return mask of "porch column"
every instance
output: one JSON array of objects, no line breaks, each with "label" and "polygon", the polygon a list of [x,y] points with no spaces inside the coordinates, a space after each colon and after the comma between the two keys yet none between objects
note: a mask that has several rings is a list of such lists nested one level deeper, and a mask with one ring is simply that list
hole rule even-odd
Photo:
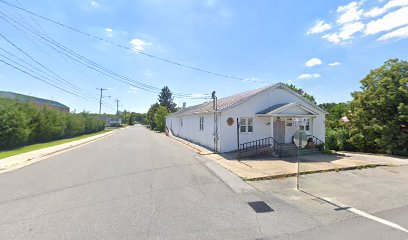
[{"label": "porch column", "polygon": [[274,121],[276,119],[272,116],[270,119],[270,125],[271,133],[271,137],[275,139],[275,137],[273,133],[274,133],[274,128],[273,130],[274,126]]}]

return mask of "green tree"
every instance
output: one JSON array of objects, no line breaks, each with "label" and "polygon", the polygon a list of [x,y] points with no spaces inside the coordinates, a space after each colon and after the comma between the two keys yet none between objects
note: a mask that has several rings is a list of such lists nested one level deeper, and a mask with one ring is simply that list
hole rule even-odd
[{"label": "green tree", "polygon": [[151,129],[156,129],[157,125],[156,124],[154,116],[156,112],[160,106],[159,103],[155,102],[157,103],[152,104],[147,113],[146,120],[146,122],[145,123],[149,125]]},{"label": "green tree", "polygon": [[10,106],[6,106],[2,105],[0,108],[0,149],[3,149],[17,146],[21,146],[29,140],[30,132],[31,129],[28,127],[30,120],[30,116],[28,116],[21,111],[19,111],[17,107],[12,105]]},{"label": "green tree", "polygon": [[162,132],[165,130],[165,123],[166,117],[168,114],[169,113],[166,107],[164,106],[160,106],[157,110],[154,115],[154,119],[155,119],[156,126],[155,130]]},{"label": "green tree", "polygon": [[166,86],[164,87],[163,87],[159,95],[158,96],[158,101],[161,106],[165,106],[169,112],[175,112],[176,110],[176,105],[173,101],[172,93],[168,87]]},{"label": "green tree", "polygon": [[299,88],[292,84],[285,84],[287,87],[293,90],[298,93],[303,97],[315,104],[316,104],[316,100],[315,100],[314,96],[311,95],[303,91],[303,89]]},{"label": "green tree", "polygon": [[329,113],[326,117],[326,127],[329,128],[337,128],[341,126],[342,124],[341,118],[347,115],[347,114],[349,110],[349,104],[347,103],[325,103],[317,105]]},{"label": "green tree", "polygon": [[350,104],[351,111],[348,115],[350,122],[350,137],[349,142],[355,146],[359,151],[370,152],[378,152],[382,153],[403,155],[408,156],[408,136],[407,132],[408,120],[408,62],[396,59],[390,59],[382,66],[370,72],[361,82],[361,91],[352,93],[353,99]]},{"label": "green tree", "polygon": [[36,107],[30,103],[20,102],[10,99],[0,98],[0,149],[16,147],[26,145],[30,143],[44,142],[61,138],[77,136],[82,134],[100,131],[105,128],[105,122],[101,120],[99,115],[93,115],[85,112],[77,114],[75,113],[65,113],[51,107],[41,108]]}]

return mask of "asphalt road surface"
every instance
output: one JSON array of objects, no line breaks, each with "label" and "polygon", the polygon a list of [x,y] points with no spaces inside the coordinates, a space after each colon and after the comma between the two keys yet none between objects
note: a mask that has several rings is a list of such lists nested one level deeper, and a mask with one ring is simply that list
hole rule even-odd
[{"label": "asphalt road surface", "polygon": [[[318,239],[407,239],[407,234],[376,222],[355,216],[346,220],[323,225],[314,217],[268,193],[256,191],[244,193],[238,193],[231,188],[231,184],[224,182],[222,174],[231,174],[225,170],[215,173],[205,165],[208,160],[174,140],[165,136],[146,129],[139,125],[121,130],[110,136],[20,169],[0,175],[0,239],[192,239],[267,239],[271,238]],[[246,203],[250,201],[265,201],[276,211],[267,213],[257,213]],[[407,222],[408,209],[404,208],[397,211],[383,212],[384,217]]]}]

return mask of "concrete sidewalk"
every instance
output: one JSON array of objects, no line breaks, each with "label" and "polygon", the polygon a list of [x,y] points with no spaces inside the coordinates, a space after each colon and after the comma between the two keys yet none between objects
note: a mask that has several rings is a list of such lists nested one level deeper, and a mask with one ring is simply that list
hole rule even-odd
[{"label": "concrete sidewalk", "polygon": [[109,132],[108,132],[82,139],[54,146],[32,151],[8,157],[0,160],[0,174],[1,174],[15,170],[19,168],[27,166],[47,158],[57,155],[73,148],[78,147],[85,144],[90,143],[115,133],[119,130],[114,130]]},{"label": "concrete sidewalk", "polygon": [[[259,180],[272,179],[295,176],[297,172],[297,160],[296,156],[277,159],[270,156],[264,156],[248,158],[242,158],[238,161],[235,154],[218,154],[208,149],[183,139],[170,135],[174,139],[182,143],[195,150],[198,154],[203,155],[244,179],[247,180]],[[302,174],[323,172],[330,171],[340,171],[381,166],[397,166],[408,165],[408,159],[401,157],[380,155],[360,153],[341,152],[341,154],[335,155],[331,155],[318,153],[307,155],[301,155],[300,163],[300,171]]]},{"label": "concrete sidewalk", "polygon": [[[358,169],[375,167],[380,166],[399,166],[408,165],[408,159],[392,156],[387,156],[370,154],[342,152],[342,155],[330,154],[324,154],[318,153],[300,156],[300,164],[299,166],[301,174],[306,174],[331,171],[340,171]],[[297,157],[295,156],[278,159],[274,159],[269,156],[264,156],[260,157],[241,159],[240,162],[264,174],[256,178],[252,178],[248,180],[256,180],[277,178],[295,176],[297,172]]]}]

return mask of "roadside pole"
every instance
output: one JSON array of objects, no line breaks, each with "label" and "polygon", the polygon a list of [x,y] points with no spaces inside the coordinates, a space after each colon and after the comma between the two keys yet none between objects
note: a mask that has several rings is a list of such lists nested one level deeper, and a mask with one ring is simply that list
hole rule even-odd
[{"label": "roadside pole", "polygon": [[297,190],[300,190],[299,186],[300,170],[300,148],[301,144],[300,133],[300,121],[298,124],[298,140],[299,142],[297,148],[297,179],[296,186]]},{"label": "roadside pole", "polygon": [[237,142],[238,158],[238,162],[240,159],[240,145],[239,132],[240,128],[239,123],[239,118],[236,119],[237,129]]}]

